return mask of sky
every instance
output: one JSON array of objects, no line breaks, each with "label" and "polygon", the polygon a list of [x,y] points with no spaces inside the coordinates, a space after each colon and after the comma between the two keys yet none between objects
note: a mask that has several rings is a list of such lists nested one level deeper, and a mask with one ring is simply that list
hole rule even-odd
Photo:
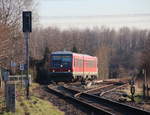
[{"label": "sky", "polygon": [[150,29],[150,0],[39,0],[38,7],[38,11],[40,19],[40,22],[43,27],[51,26],[55,26],[59,28],[87,28],[85,27],[91,28],[96,26],[100,27],[102,26],[106,26],[114,28],[119,28],[124,26],[140,28],[144,29],[146,28]]}]

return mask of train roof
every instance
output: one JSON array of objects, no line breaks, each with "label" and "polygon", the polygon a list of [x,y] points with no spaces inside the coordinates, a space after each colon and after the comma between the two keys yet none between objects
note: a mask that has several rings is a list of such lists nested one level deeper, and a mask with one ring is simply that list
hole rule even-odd
[{"label": "train roof", "polygon": [[57,52],[52,52],[52,54],[72,54],[74,52],[68,51],[55,51]]},{"label": "train roof", "polygon": [[69,51],[58,51],[50,53],[53,54],[70,54],[74,55],[72,54],[78,55],[87,56],[94,57],[96,56],[92,56],[85,54],[76,53]]}]

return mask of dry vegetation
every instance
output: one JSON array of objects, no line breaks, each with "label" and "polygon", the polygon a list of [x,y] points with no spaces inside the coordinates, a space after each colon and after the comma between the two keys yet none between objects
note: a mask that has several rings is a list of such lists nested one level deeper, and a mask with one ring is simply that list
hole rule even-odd
[{"label": "dry vegetation", "polygon": [[149,45],[146,46],[147,41],[150,39],[150,31],[148,30],[130,29],[126,27],[122,28],[118,30],[110,29],[105,27],[99,28],[95,28],[92,30],[88,29],[82,30],[73,29],[60,31],[58,28],[54,28],[48,27],[49,28],[42,29],[38,29],[34,30],[32,34],[31,47],[31,56],[35,59],[42,59],[45,54],[45,50],[49,48],[49,52],[60,50],[73,50],[74,46],[75,48],[76,46],[77,52],[82,53],[93,55],[98,57],[99,65],[98,63],[99,71],[99,76],[101,76],[101,78],[108,78],[108,76],[112,78],[119,77],[133,76],[140,72],[146,60],[148,61],[149,59],[148,57],[149,53],[147,50],[145,53],[145,51]]},{"label": "dry vegetation", "polygon": [[[34,27],[31,37],[30,42],[30,53],[32,61],[31,66],[35,70],[43,68],[36,68],[37,64],[35,60],[39,60],[43,59],[42,63],[47,60],[45,57],[47,54],[53,51],[64,50],[71,50],[76,49],[77,52],[82,53],[93,55],[98,57],[99,62],[98,66],[99,70],[99,76],[102,78],[106,78],[110,77],[112,78],[119,77],[123,77],[131,75],[134,75],[138,73],[144,68],[147,70],[147,75],[149,75],[150,62],[149,61],[150,54],[149,52],[150,30],[131,29],[126,27],[121,28],[117,30],[104,27],[98,28],[96,27],[92,29],[84,29],[86,30],[75,29],[61,30],[57,28],[50,28],[52,27],[44,28]],[[0,66],[7,68],[11,70],[15,73],[17,68],[11,68],[10,66],[11,62],[17,62],[17,66],[24,61],[24,55],[25,53],[23,49],[25,48],[23,44],[23,36],[21,30],[21,15],[23,10],[27,9],[32,10],[35,5],[32,0],[1,0],[0,3],[0,62]],[[34,14],[33,16],[34,20],[36,18]],[[39,66],[41,66],[38,62]]]}]

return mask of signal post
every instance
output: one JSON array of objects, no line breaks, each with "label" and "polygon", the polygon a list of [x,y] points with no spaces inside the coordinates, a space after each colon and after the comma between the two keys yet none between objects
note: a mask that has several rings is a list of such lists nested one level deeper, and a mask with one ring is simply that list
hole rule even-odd
[{"label": "signal post", "polygon": [[25,54],[26,60],[25,58],[26,62],[25,60],[26,63],[26,67],[25,65],[26,71],[26,77],[27,75],[26,84],[26,96],[28,100],[29,98],[29,89],[30,85],[29,80],[29,44],[30,32],[32,32],[32,12],[30,11],[23,11],[22,15],[23,17],[22,16],[23,20],[22,18],[23,22],[23,30],[25,42],[25,47],[26,45],[25,50]]}]

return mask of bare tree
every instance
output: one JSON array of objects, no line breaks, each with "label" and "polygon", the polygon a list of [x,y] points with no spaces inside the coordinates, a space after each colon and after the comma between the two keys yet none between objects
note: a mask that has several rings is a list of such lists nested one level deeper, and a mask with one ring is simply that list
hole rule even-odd
[{"label": "bare tree", "polygon": [[33,0],[1,0],[0,3],[0,33],[1,31],[0,40],[0,49],[4,49],[0,52],[2,54],[0,58],[4,61],[1,62],[4,63],[5,67],[9,68],[10,66],[11,61],[18,61],[16,60],[20,59],[22,60],[23,54],[22,50],[23,48],[23,42],[24,42],[22,37],[21,30],[21,23],[22,11],[27,9],[32,8],[33,2]]},{"label": "bare tree", "polygon": [[68,50],[72,50],[73,46],[77,46],[76,47],[80,53],[84,53],[92,55],[96,55],[98,58],[99,66],[98,64],[99,70],[99,74],[102,78],[107,77],[105,78],[112,77],[119,77],[117,76],[124,77],[132,73],[140,67],[139,65],[143,62],[139,61],[139,59],[141,59],[140,55],[142,54],[144,47],[147,42],[148,36],[148,30],[130,29],[126,27],[117,30],[104,27],[91,29],[79,30],[75,29],[61,30],[61,32],[58,28],[54,28],[48,27],[49,28],[39,29],[35,30],[37,31],[33,31],[31,45],[32,49],[31,53],[34,58],[37,59],[42,59],[43,57],[44,51],[47,46],[51,50],[49,51]]},{"label": "bare tree", "polygon": [[146,70],[147,78],[148,76],[150,81],[150,32],[149,32],[147,37],[149,38],[145,40],[145,44],[143,52],[142,50],[141,61],[140,65],[141,69],[142,69]]},{"label": "bare tree", "polygon": [[99,72],[99,76],[102,80],[103,79],[109,78],[109,67],[110,55],[109,57],[110,53],[110,48],[105,44],[104,44],[100,46],[97,51],[98,63]]}]

